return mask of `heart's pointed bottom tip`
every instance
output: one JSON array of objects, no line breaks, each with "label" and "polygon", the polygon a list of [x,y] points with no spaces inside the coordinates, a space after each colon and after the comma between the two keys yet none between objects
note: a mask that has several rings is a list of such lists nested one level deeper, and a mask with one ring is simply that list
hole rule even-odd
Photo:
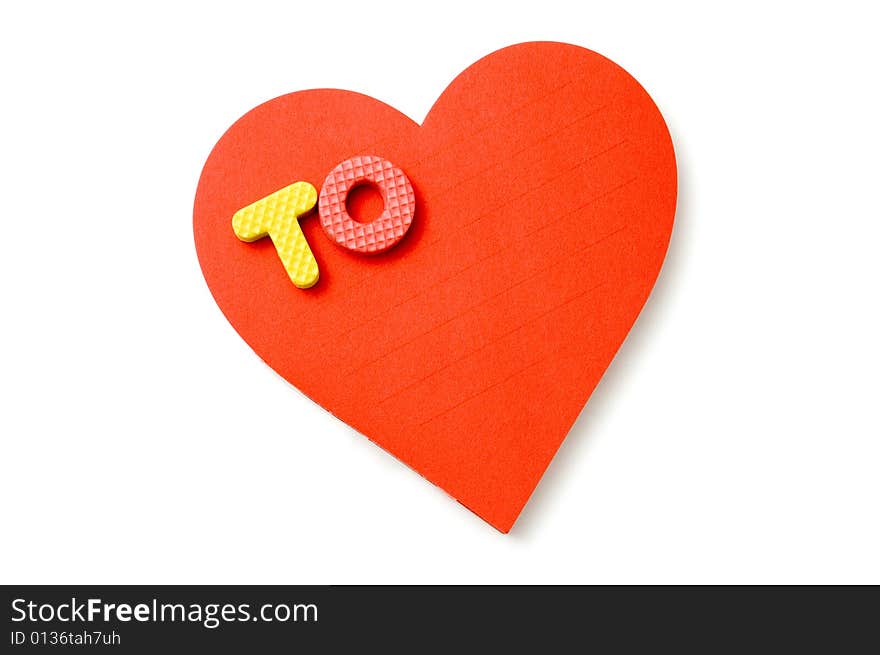
[{"label": "heart's pointed bottom tip", "polygon": [[516,522],[521,512],[522,508],[512,517],[507,516],[502,518],[490,512],[482,512],[474,509],[458,499],[458,504],[469,511],[475,516],[502,534],[509,534]]}]

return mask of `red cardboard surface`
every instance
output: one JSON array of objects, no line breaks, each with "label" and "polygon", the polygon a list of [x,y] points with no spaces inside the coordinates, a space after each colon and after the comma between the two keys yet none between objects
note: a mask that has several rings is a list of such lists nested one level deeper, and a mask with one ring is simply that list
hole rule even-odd
[{"label": "red cardboard surface", "polygon": [[[676,168],[672,142],[662,116],[644,89],[620,67],[596,53],[571,45],[541,42],[510,46],[481,59],[459,75],[441,95],[421,126],[389,106],[356,92],[324,89],[291,93],[258,106],[235,123],[218,142],[203,169],[194,204],[194,239],[205,278],[224,315],[259,356],[306,395],[439,486],[502,532],[508,531],[636,319],[658,275],[670,238],[676,201]],[[416,193],[416,217],[401,244],[384,253],[368,257],[342,249],[324,236],[316,213],[299,221],[320,267],[319,283],[306,291],[292,285],[269,239],[245,244],[234,235],[230,219],[237,210],[297,180],[320,185],[332,168],[347,158],[364,154],[384,157],[404,171]]]}]

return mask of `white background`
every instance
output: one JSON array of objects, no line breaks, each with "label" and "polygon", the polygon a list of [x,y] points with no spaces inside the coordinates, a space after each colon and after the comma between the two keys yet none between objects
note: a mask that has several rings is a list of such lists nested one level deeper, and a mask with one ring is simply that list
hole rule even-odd
[{"label": "white background", "polygon": [[[880,428],[878,424],[880,187],[877,19],[866,4],[824,3],[824,8],[738,3],[723,11],[703,3],[541,2],[522,4],[372,2],[188,7],[187,3],[128,5],[5,3],[0,11],[0,189],[2,316],[0,331],[0,581],[7,583],[804,582],[880,582]],[[673,133],[680,173],[680,200],[671,247],[657,286],[640,319],[509,536],[500,534],[393,458],[307,400],[265,366],[222,317],[201,277],[191,235],[191,208],[200,168],[222,131],[248,109],[279,94],[315,86],[363,91],[421,120],[444,87],[468,64],[504,45],[534,39],[568,41],[599,51],[630,70],[655,98]]]}]

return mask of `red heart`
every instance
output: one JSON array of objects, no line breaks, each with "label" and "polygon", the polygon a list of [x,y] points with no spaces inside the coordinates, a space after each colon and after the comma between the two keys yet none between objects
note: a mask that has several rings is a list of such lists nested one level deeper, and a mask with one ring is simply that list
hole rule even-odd
[{"label": "red heart", "polygon": [[[350,91],[316,90],[291,93],[258,106],[235,123],[218,142],[202,171],[194,206],[195,243],[205,279],[225,316],[259,356],[305,394],[445,490],[501,531],[508,531],[638,315],[656,279],[670,239],[676,200],[676,168],[672,143],[662,116],[644,89],[618,65],[591,51],[560,43],[529,43],[508,47],[482,59],[460,74],[438,99],[421,126],[384,103]],[[383,255],[367,257],[343,250],[323,236],[317,217],[303,218],[302,227],[320,266],[320,281],[308,291],[292,285],[269,239],[245,244],[234,235],[230,222],[235,211],[295,181],[307,181],[318,187],[334,165],[358,153],[382,156],[401,168],[412,182],[417,200],[415,219],[403,242]]]}]

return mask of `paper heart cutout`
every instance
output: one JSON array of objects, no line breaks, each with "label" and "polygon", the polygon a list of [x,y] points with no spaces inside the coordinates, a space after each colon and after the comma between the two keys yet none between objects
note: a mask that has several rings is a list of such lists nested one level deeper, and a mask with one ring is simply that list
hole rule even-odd
[{"label": "paper heart cutout", "polygon": [[[234,328],[266,363],[306,395],[446,491],[499,530],[508,532],[638,315],[658,275],[670,238],[676,201],[676,168],[672,142],[663,118],[645,90],[625,70],[598,54],[572,45],[541,42],[510,46],[481,59],[459,75],[440,96],[421,126],[389,106],[356,92],[324,89],[291,93],[260,105],[241,118],[221,137],[204,166],[194,204],[194,236],[200,264],[213,296]],[[321,269],[319,283],[306,291],[293,286],[269,240],[243,244],[231,230],[231,217],[239,209],[297,180],[318,186],[337,163],[357,154],[378,155],[402,168],[416,192],[416,216],[404,241],[385,254],[369,258],[342,249],[324,237],[316,214],[300,221]]]}]

